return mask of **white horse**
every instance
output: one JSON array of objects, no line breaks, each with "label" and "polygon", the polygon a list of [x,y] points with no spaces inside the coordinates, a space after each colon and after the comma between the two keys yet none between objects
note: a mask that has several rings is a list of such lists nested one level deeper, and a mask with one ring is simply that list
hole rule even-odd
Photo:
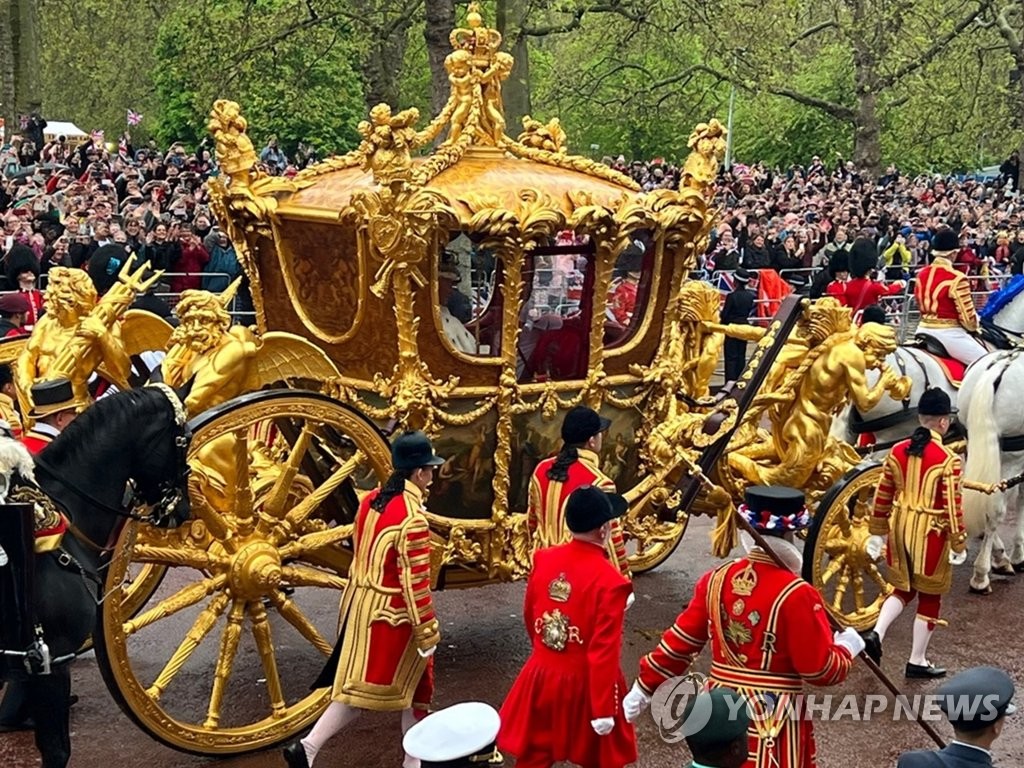
[{"label": "white horse", "polygon": [[[1024,408],[1017,398],[1024,397],[1024,347],[1016,347],[989,353],[970,366],[963,380],[958,399],[961,421],[966,425],[969,438],[963,476],[965,481],[990,484],[1015,476],[1024,470]],[[963,512],[969,536],[983,536],[981,549],[974,563],[970,587],[973,593],[987,594],[991,593],[990,572],[1006,575],[1024,571],[1024,516],[1021,512],[1019,487],[1004,492],[990,495],[966,489],[963,494]],[[1004,304],[990,320],[1002,331],[1019,336],[1024,326],[1024,278],[1016,278],[1002,294]],[[1005,518],[1008,508],[1016,512],[1016,528],[1011,550],[1007,553],[997,529]]]}]

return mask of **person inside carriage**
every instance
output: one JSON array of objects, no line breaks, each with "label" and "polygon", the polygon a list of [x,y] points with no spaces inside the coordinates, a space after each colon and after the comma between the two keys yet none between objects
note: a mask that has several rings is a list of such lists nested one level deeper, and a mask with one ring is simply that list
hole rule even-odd
[{"label": "person inside carriage", "polygon": [[469,299],[457,287],[462,280],[454,254],[446,250],[442,255],[438,273],[438,300],[443,329],[447,338],[458,351],[471,355],[477,354],[478,349],[475,339],[464,324],[472,319],[472,307]]},{"label": "person inside carriage", "polygon": [[944,226],[934,236],[931,252],[933,256],[932,262],[917,273],[914,294],[922,316],[917,330],[920,335],[938,342],[945,354],[965,365],[969,365],[988,352],[978,339],[979,321],[971,294],[967,276],[953,267],[951,259],[959,246],[956,232]]}]

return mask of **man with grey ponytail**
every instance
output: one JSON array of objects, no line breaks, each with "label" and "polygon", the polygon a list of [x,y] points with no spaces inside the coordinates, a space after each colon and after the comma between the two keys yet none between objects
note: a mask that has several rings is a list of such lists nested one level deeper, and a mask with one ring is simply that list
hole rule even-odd
[{"label": "man with grey ponytail", "polygon": [[877,662],[881,657],[881,644],[889,627],[916,595],[918,607],[913,629],[913,645],[905,673],[906,677],[927,679],[945,676],[946,671],[931,664],[925,656],[935,626],[947,624],[939,616],[941,597],[951,586],[953,563],[962,562],[967,537],[961,512],[961,458],[943,444],[942,438],[949,431],[955,411],[947,393],[935,387],[923,392],[918,404],[920,425],[910,438],[893,447],[883,466],[883,476],[876,491],[866,547],[868,555],[875,560],[879,559],[888,539],[887,560],[890,567],[889,579],[896,590],[884,601],[876,627],[865,635],[867,651]]}]

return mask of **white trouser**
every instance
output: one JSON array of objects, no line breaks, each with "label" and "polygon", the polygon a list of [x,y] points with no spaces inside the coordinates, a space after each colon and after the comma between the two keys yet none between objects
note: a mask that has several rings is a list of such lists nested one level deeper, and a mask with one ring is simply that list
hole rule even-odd
[{"label": "white trouser", "polygon": [[969,365],[987,353],[987,349],[974,337],[961,327],[931,327],[921,324],[918,329],[923,333],[934,337],[941,342],[950,356],[964,364]]}]

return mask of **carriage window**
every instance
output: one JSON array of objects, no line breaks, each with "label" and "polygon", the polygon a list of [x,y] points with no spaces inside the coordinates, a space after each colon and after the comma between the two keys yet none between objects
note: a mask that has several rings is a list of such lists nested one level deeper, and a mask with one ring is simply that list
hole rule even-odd
[{"label": "carriage window", "polygon": [[525,294],[520,316],[520,335],[518,373],[520,381],[569,380],[585,376],[588,353],[590,305],[589,295],[592,291],[592,252],[590,243],[569,233],[561,233],[553,246],[536,250],[524,270]]},{"label": "carriage window", "polygon": [[447,245],[440,258],[438,267],[437,298],[441,324],[445,337],[454,349],[463,354],[480,357],[492,357],[500,354],[501,300],[497,276],[499,268],[493,253],[486,249],[479,248],[464,235],[459,234]]},{"label": "carriage window", "polygon": [[654,248],[647,232],[637,234],[620,254],[613,269],[612,278],[607,298],[604,342],[605,348],[613,348],[624,344],[639,328],[642,322],[650,292],[650,285],[654,270]]}]

